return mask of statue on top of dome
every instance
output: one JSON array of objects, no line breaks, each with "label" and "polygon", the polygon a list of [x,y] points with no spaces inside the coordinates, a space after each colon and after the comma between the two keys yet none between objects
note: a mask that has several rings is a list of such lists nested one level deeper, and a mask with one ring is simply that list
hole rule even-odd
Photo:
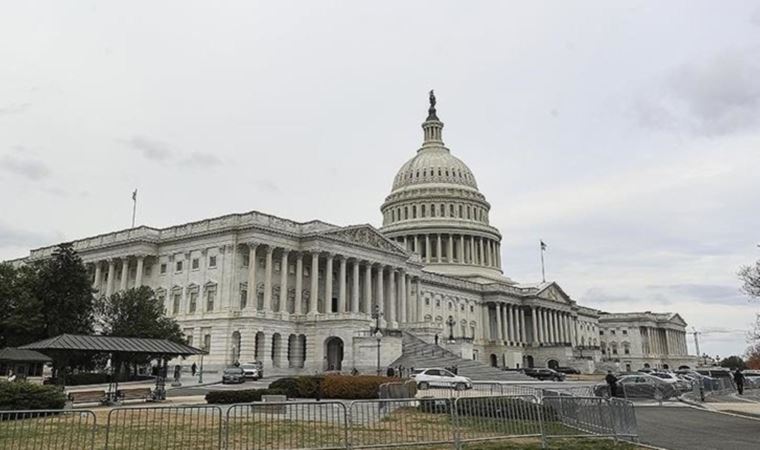
[{"label": "statue on top of dome", "polygon": [[430,101],[429,114],[426,120],[434,120],[438,121],[439,120],[436,113],[436,107],[435,109],[436,102],[436,98],[434,92],[434,90],[430,90],[429,93],[429,103]]}]

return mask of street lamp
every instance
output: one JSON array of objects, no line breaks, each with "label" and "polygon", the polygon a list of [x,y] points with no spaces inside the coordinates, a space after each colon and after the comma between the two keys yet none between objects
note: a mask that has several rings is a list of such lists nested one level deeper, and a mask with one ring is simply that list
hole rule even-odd
[{"label": "street lamp", "polygon": [[380,306],[376,304],[373,312],[371,316],[375,321],[374,336],[377,341],[377,375],[380,376],[381,374],[381,351],[380,346],[383,333],[380,330],[380,320],[383,314],[380,310]]},{"label": "street lamp", "polygon": [[453,328],[456,323],[452,316],[449,316],[449,317],[446,323],[449,325],[450,331],[449,341],[454,341]]}]

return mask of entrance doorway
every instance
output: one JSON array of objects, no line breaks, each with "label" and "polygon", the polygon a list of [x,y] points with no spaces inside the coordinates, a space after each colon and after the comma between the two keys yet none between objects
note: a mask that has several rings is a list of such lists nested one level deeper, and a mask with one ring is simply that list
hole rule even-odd
[{"label": "entrance doorway", "polygon": [[343,341],[338,337],[331,337],[325,340],[327,360],[327,370],[330,371],[342,370],[342,364],[344,349]]},{"label": "entrance doorway", "polygon": [[496,355],[495,354],[491,354],[490,357],[490,363],[492,367],[498,367],[498,359]]},{"label": "entrance doorway", "polygon": [[547,362],[547,367],[551,369],[555,369],[556,370],[559,366],[559,364],[557,360],[554,360],[552,359]]},{"label": "entrance doorway", "polygon": [[535,367],[534,366],[534,359],[532,355],[526,355],[524,358],[524,367],[531,368]]}]

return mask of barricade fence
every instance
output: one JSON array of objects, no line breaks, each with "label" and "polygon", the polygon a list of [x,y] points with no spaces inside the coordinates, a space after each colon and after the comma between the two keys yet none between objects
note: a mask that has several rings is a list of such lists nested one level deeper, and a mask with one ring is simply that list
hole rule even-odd
[{"label": "barricade fence", "polygon": [[632,404],[624,400],[590,397],[517,395],[504,396],[485,395],[454,398],[429,398],[340,401],[295,401],[177,407],[121,407],[106,411],[74,410],[0,412],[0,448],[7,449],[156,449],[171,450],[202,449],[214,450],[251,449],[271,450],[302,449],[324,450],[385,448],[442,447],[460,448],[468,442],[534,438],[544,444],[550,439],[569,437],[602,437],[636,440],[637,430]]}]

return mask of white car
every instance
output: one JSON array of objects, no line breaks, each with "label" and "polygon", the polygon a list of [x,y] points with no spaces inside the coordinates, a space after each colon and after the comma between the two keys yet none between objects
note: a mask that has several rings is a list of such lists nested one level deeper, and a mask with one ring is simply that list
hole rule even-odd
[{"label": "white car", "polygon": [[684,380],[678,378],[675,373],[669,372],[654,372],[649,375],[654,376],[674,386],[677,390],[682,392],[689,390],[690,386],[688,382]]},{"label": "white car", "polygon": [[472,381],[467,377],[455,375],[446,369],[438,368],[416,369],[411,376],[416,382],[419,389],[424,390],[433,387],[453,388],[457,390],[472,389]]},{"label": "white car", "polygon": [[253,379],[258,380],[263,377],[263,371],[260,362],[254,362],[250,363],[245,363],[239,366],[243,369],[246,378],[249,378]]}]

